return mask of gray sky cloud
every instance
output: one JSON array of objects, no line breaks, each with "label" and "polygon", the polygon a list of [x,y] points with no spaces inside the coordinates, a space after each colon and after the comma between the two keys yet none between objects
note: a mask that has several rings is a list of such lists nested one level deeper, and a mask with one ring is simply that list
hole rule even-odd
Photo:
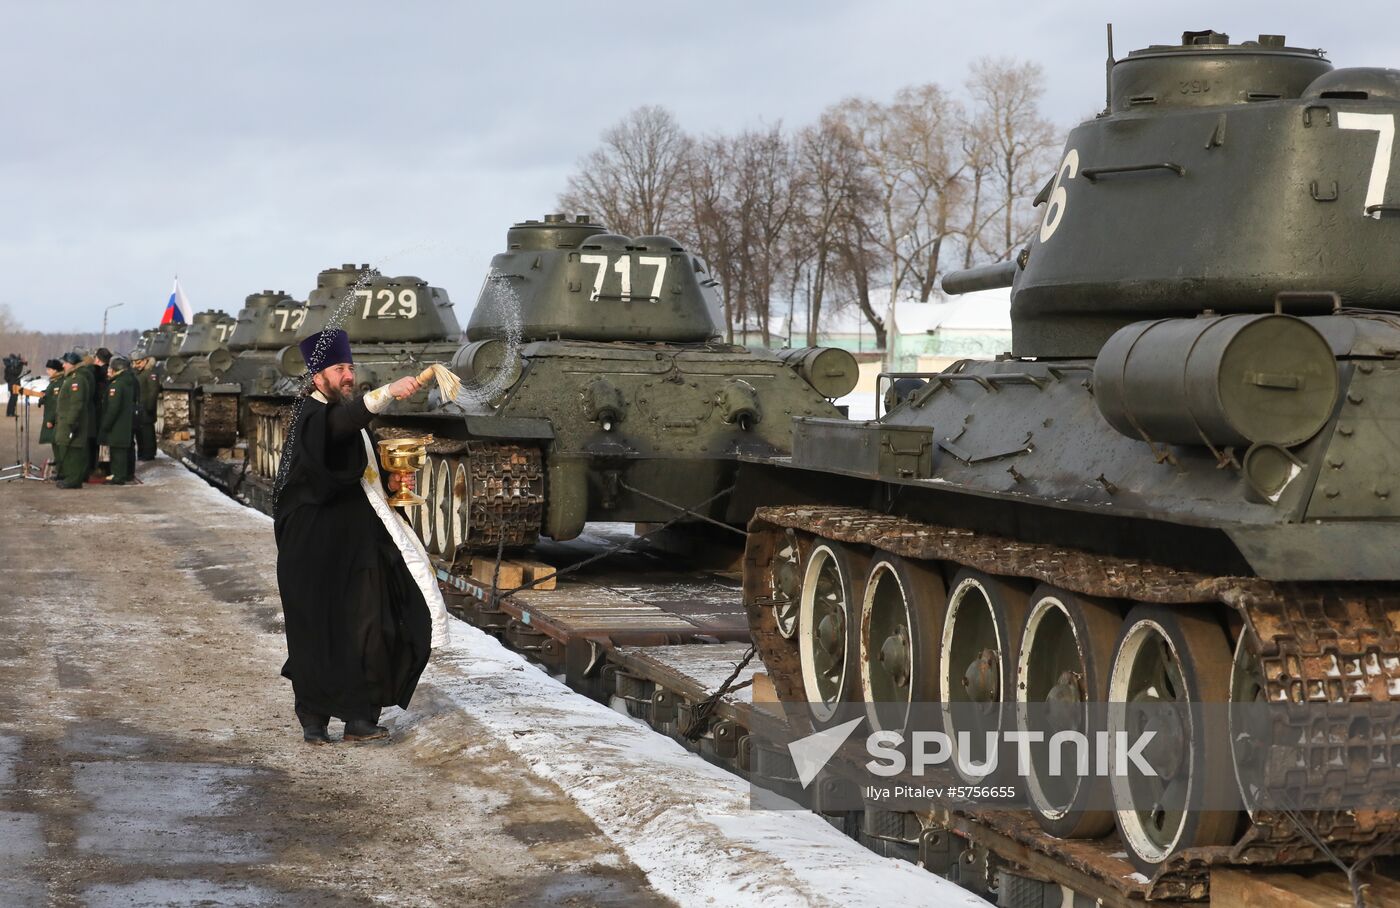
[{"label": "gray sky cloud", "polygon": [[112,302],[114,327],[149,327],[157,322],[176,272],[194,306],[237,311],[245,295],[268,286],[304,298],[319,269],[352,260],[422,277],[447,289],[465,311],[510,222],[548,212],[576,160],[595,145],[600,131],[640,104],[665,104],[696,134],[775,122],[799,126],[845,95],[886,98],[903,85],[932,81],[958,89],[971,60],[1001,54],[1040,62],[1046,70],[1045,112],[1065,127],[1102,106],[1104,22],[1114,20],[1118,52],[1175,39],[1183,29],[1213,27],[1241,38],[1282,31],[1294,44],[1325,47],[1338,65],[1400,65],[1394,3],[1358,3],[1322,16],[1315,4],[1247,2],[1136,9],[1119,3],[737,2],[621,5],[541,2],[517,4],[303,2],[297,3],[86,2],[0,2],[0,213],[0,266],[7,278],[0,294],[32,329],[95,328]]}]

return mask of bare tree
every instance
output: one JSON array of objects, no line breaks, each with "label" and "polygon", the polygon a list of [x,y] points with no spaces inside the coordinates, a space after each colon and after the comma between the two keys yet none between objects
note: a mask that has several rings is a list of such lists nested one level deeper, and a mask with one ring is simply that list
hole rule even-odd
[{"label": "bare tree", "polygon": [[740,278],[736,254],[735,221],[729,189],[732,179],[732,156],[730,140],[723,136],[712,136],[690,143],[684,163],[679,191],[684,205],[668,229],[708,262],[712,274],[720,285],[727,340],[732,341],[734,324],[741,316],[736,312],[737,290]]},{"label": "bare tree", "polygon": [[983,58],[973,64],[967,87],[975,103],[974,116],[987,131],[988,156],[998,185],[997,208],[1000,224],[994,243],[987,244],[999,259],[1008,257],[1028,238],[1035,221],[1033,209],[1016,203],[1032,197],[1048,176],[1052,164],[1050,157],[1058,146],[1056,130],[1039,112],[1039,100],[1043,92],[1043,70],[1038,64],[1002,58]]},{"label": "bare tree", "polygon": [[678,214],[680,183],[690,141],[672,114],[660,106],[643,106],[632,111],[619,123],[603,132],[601,146],[579,161],[576,173],[570,176],[558,202],[563,209],[596,213],[612,230],[634,236],[659,234],[666,223]]},{"label": "bare tree", "polygon": [[773,289],[784,266],[783,243],[796,211],[800,181],[794,177],[795,163],[791,146],[777,125],[768,129],[743,132],[732,141],[734,211],[737,221],[739,243],[735,250],[741,275],[742,311],[755,317],[765,347],[771,342],[771,305]]},{"label": "bare tree", "polygon": [[964,177],[964,200],[962,226],[959,232],[963,247],[962,268],[971,268],[979,254],[985,253],[983,239],[990,225],[1000,212],[1000,206],[988,203],[989,190],[993,173],[992,130],[984,123],[969,119],[964,125],[960,138]]},{"label": "bare tree", "polygon": [[862,155],[876,193],[877,222],[872,225],[871,238],[884,257],[884,273],[888,281],[885,321],[893,315],[895,304],[912,280],[922,301],[928,301],[936,283],[945,240],[959,232],[953,216],[962,194],[962,175],[967,166],[958,151],[963,122],[961,107],[935,84],[903,88],[889,105],[857,99],[844,102],[839,109]]},{"label": "bare tree", "polygon": [[[806,252],[801,258],[810,272],[807,305],[806,343],[816,345],[826,293],[833,278],[842,246],[870,236],[864,225],[876,193],[864,169],[861,153],[849,130],[836,112],[828,111],[817,125],[805,128],[798,136],[796,159],[801,172],[802,190],[795,232],[800,246]],[[867,310],[878,345],[884,346],[884,320]]]}]

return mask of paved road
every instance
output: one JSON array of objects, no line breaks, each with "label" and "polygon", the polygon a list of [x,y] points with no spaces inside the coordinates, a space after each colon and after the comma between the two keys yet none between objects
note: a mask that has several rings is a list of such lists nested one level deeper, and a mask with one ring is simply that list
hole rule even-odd
[{"label": "paved road", "polygon": [[[300,743],[288,684],[276,675],[284,656],[270,523],[210,505],[209,490],[171,461],[141,465],[144,486],[63,491],[40,482],[0,484],[0,894],[4,905],[535,905],[664,905],[639,872],[555,786],[541,780],[430,685],[421,685],[411,713],[397,715],[394,743],[309,748]],[[0,460],[8,461],[12,445],[9,425],[0,430]]]}]

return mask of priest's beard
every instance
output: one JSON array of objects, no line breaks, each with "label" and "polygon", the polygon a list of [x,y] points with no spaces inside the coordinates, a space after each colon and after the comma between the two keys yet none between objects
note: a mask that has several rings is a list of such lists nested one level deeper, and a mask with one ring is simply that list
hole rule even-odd
[{"label": "priest's beard", "polygon": [[317,386],[330,404],[341,404],[353,401],[356,396],[355,378],[351,377],[342,380],[338,386],[327,380],[317,382]]}]

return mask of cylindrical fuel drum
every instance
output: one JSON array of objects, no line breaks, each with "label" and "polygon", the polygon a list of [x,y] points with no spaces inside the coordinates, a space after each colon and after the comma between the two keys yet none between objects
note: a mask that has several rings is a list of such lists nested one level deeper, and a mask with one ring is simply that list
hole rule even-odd
[{"label": "cylindrical fuel drum", "polygon": [[513,385],[520,376],[523,366],[516,350],[503,339],[492,338],[470,342],[459,347],[449,364],[452,369],[468,386],[493,384],[503,390]]},{"label": "cylindrical fuel drum", "polygon": [[278,352],[276,357],[279,367],[284,375],[288,377],[297,378],[305,374],[307,367],[298,344],[293,343],[282,347]]},{"label": "cylindrical fuel drum", "polygon": [[1339,383],[1335,357],[1323,336],[1304,320],[1289,315],[1236,315],[1137,322],[1118,330],[1102,348],[1094,367],[1094,395],[1100,412],[1113,427],[1129,437],[1174,444],[1244,445],[1265,442],[1289,447],[1309,439],[1326,423],[1335,405]]},{"label": "cylindrical fuel drum", "polygon": [[791,367],[820,394],[830,400],[844,396],[854,389],[859,377],[859,368],[854,356],[850,352],[840,348],[826,347],[807,347],[803,348],[789,348],[778,351],[778,356]]},{"label": "cylindrical fuel drum", "polygon": [[218,375],[227,370],[232,365],[232,355],[227,348],[219,348],[208,353],[205,358],[209,372],[213,375]]}]

